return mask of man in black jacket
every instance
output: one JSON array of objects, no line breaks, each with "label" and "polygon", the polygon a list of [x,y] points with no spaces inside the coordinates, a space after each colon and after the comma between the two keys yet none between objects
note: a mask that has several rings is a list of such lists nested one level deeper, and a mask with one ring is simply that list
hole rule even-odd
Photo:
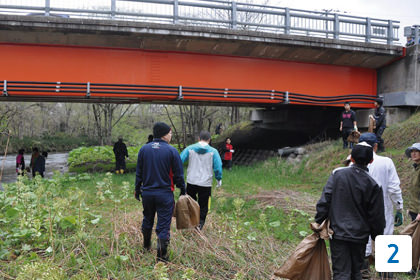
[{"label": "man in black jacket", "polygon": [[330,219],[331,228],[334,232],[330,245],[334,280],[363,279],[360,272],[364,259],[366,246],[370,234],[373,240],[378,235],[383,234],[385,223],[383,194],[381,188],[369,174],[366,166],[373,160],[373,154],[372,147],[365,142],[354,145],[351,155],[351,160],[354,164],[353,166],[335,169],[324,187],[322,195],[316,206],[317,212],[315,217],[316,223],[321,223],[326,219]]},{"label": "man in black jacket", "polygon": [[375,125],[374,132],[376,135],[378,143],[378,152],[384,152],[384,141],[382,138],[382,133],[383,135],[385,128],[386,130],[386,112],[383,106],[383,101],[381,98],[377,98],[374,103],[376,108],[373,117],[371,114],[371,116],[375,121]]}]

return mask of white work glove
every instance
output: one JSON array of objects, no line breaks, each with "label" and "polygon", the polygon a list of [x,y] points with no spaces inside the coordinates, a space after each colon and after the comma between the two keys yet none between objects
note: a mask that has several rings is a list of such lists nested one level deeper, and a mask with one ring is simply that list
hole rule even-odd
[{"label": "white work glove", "polygon": [[234,153],[234,152],[233,148],[232,150],[229,151],[233,153]]},{"label": "white work glove", "polygon": [[217,182],[217,186],[216,187],[218,188],[222,186],[222,180],[218,180]]}]

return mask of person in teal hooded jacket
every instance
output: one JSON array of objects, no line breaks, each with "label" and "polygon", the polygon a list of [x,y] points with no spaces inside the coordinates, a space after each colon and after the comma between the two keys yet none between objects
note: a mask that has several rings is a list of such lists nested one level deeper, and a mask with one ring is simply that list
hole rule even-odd
[{"label": "person in teal hooded jacket", "polygon": [[208,211],[208,206],[211,195],[211,191],[213,179],[213,171],[217,182],[217,187],[222,186],[222,162],[219,154],[217,150],[209,145],[211,137],[209,132],[205,131],[201,131],[199,137],[199,142],[189,146],[181,153],[181,159],[184,164],[188,160],[187,177],[187,194],[199,203],[200,207],[200,230],[203,228]]}]

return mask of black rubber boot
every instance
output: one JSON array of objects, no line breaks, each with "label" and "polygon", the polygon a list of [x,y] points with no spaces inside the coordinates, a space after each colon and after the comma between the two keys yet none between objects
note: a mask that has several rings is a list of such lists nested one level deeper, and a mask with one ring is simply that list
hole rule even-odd
[{"label": "black rubber boot", "polygon": [[169,262],[168,253],[169,239],[158,239],[157,242],[157,261],[165,262]]},{"label": "black rubber boot", "polygon": [[150,251],[151,249],[151,242],[152,230],[142,230],[143,236],[143,242],[144,240],[143,246],[145,250],[146,251]]},{"label": "black rubber boot", "polygon": [[199,229],[202,230],[203,229],[205,222],[205,220],[201,220],[200,218]]},{"label": "black rubber boot", "polygon": [[361,270],[362,279],[371,279],[370,274],[370,268],[369,257],[366,257],[364,260]]}]

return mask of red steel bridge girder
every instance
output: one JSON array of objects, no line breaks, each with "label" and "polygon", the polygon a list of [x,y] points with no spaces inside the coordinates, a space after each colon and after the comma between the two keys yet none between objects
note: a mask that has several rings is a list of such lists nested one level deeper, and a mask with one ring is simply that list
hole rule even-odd
[{"label": "red steel bridge girder", "polygon": [[[299,97],[291,93],[298,93],[319,100],[326,100],[315,105],[341,106],[346,96],[356,103],[352,106],[364,108],[372,107],[370,100],[376,96],[376,70],[372,69],[344,66],[317,64],[265,59],[209,55],[189,53],[150,51],[134,49],[123,49],[45,45],[16,44],[0,43],[0,60],[2,64],[0,71],[0,80],[13,81],[54,82],[57,88],[57,81],[81,85],[76,86],[69,84],[68,87],[80,87],[80,92],[63,92],[64,85],[60,85],[59,90],[46,89],[38,88],[33,92],[35,84],[28,83],[26,92],[20,83],[20,91],[13,91],[13,83],[9,82],[8,95],[0,100],[37,100],[64,102],[87,102],[109,100],[122,103],[145,102],[179,103],[186,102],[206,104],[214,103],[270,106],[285,103],[285,92],[290,92],[292,97]],[[168,94],[162,95],[150,94],[148,86],[156,86]],[[126,90],[133,85],[148,85],[142,90]],[[86,97],[88,82],[93,84],[89,101]],[[298,99],[290,98],[290,104],[302,104]],[[179,85],[183,90],[183,96],[179,99]],[[342,96],[339,101],[332,102],[333,97]],[[248,89],[242,92],[231,89]],[[106,90],[98,90],[103,87],[111,88]]]}]

